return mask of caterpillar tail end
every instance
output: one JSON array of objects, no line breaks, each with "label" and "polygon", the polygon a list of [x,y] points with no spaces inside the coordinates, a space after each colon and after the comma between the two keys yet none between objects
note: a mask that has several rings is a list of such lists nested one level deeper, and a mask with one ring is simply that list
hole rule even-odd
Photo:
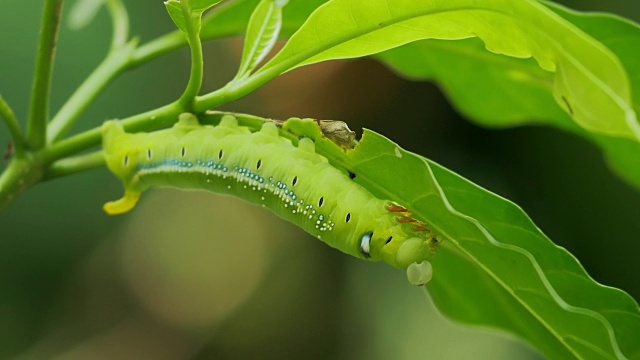
[{"label": "caterpillar tail end", "polygon": [[110,215],[118,215],[130,211],[136,204],[140,196],[139,192],[126,191],[124,196],[118,200],[109,202],[104,205],[103,208],[106,213]]}]

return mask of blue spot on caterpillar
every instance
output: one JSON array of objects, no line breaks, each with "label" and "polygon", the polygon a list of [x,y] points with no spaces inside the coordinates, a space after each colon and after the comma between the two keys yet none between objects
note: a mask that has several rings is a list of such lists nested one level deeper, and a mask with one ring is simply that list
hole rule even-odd
[{"label": "blue spot on caterpillar", "polygon": [[332,166],[326,158],[315,152],[315,144],[310,138],[302,138],[295,147],[290,140],[280,136],[278,126],[266,121],[259,132],[251,132],[248,128],[239,126],[235,117],[226,115],[218,126],[200,125],[196,117],[190,114],[182,114],[177,124],[171,128],[150,133],[127,134],[118,122],[109,120],[103,127],[103,150],[109,169],[123,181],[125,190],[124,198],[104,204],[104,210],[111,215],[127,212],[133,208],[144,190],[150,187],[175,187],[185,189],[202,189],[236,196],[249,202],[266,207],[331,246],[356,257],[373,261],[382,260],[398,268],[406,269],[410,282],[416,285],[424,285],[431,277],[431,267],[428,261],[436,252],[440,239],[423,223],[413,218],[409,210],[391,201],[377,198],[363,187],[352,180],[355,175]]}]

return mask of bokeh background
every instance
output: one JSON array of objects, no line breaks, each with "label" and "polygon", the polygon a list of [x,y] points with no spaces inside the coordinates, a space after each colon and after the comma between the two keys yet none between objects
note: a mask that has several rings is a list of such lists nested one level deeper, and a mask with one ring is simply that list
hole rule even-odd
[{"label": "bokeh background", "polygon": [[[337,252],[268,212],[235,199],[202,192],[149,191],[134,212],[113,218],[102,213],[101,204],[121,196],[121,184],[104,168],[36,186],[0,215],[0,359],[240,359],[244,358],[365,359],[536,359],[540,356],[516,339],[492,330],[461,327],[439,315],[424,292],[407,284],[403,273],[383,265],[365,263]],[[284,119],[293,116],[345,120],[355,131],[367,127],[383,133],[406,148],[434,160],[522,206],[551,239],[570,250],[598,282],[622,288],[639,300],[640,193],[610,173],[596,147],[577,137],[546,128],[532,127],[486,131],[461,118],[434,84],[404,81],[373,60],[331,62],[301,69],[277,79],[246,99],[227,105],[225,109]],[[189,51],[182,49],[120,76],[94,103],[73,131],[91,128],[110,118],[123,117],[163,105],[179,96],[188,77]],[[22,120],[26,118],[42,1],[0,0],[0,91]],[[62,27],[54,75],[52,109],[56,110],[103,57],[109,44],[110,21],[103,11],[91,26],[79,32]],[[230,79],[238,61],[242,44],[239,38],[206,43],[206,90],[216,89]],[[132,21],[132,32],[147,41],[174,28],[160,0],[126,1]],[[581,1],[565,3],[578,9],[610,11],[640,21],[640,6],[632,2]],[[0,147],[8,143],[7,129],[0,127]]]}]

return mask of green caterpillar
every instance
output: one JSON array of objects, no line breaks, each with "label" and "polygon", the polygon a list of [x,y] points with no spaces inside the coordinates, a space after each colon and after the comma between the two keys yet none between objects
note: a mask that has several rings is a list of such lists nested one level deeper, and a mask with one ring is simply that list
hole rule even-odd
[{"label": "green caterpillar", "polygon": [[235,117],[226,115],[217,126],[201,125],[193,114],[182,114],[178,123],[171,128],[150,133],[127,134],[117,121],[108,121],[103,128],[103,141],[104,155],[109,169],[123,181],[125,189],[124,198],[104,204],[104,210],[112,215],[126,212],[133,208],[144,190],[150,187],[175,187],[183,189],[202,189],[236,196],[250,202],[267,208],[333,247],[353,256],[372,261],[382,260],[398,268],[406,269],[410,282],[421,286],[430,280],[432,271],[428,260],[434,255],[440,240],[423,223],[411,218],[411,213],[403,207],[390,201],[377,198],[350,178],[349,172],[332,166],[326,158],[316,153],[314,142],[308,138],[301,138],[296,147],[290,140],[280,136],[278,127],[273,122],[265,122],[259,132],[252,132],[246,127],[239,126]]}]

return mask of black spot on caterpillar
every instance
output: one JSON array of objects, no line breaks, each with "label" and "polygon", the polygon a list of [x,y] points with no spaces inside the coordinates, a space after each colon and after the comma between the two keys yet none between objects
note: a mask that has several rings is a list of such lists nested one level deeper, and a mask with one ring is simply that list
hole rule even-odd
[{"label": "black spot on caterpillar", "polygon": [[186,189],[202,189],[236,196],[252,203],[266,207],[285,219],[299,226],[327,244],[353,256],[373,261],[381,260],[419,276],[410,277],[410,281],[418,285],[424,284],[423,280],[431,276],[423,272],[431,267],[424,264],[435,254],[438,243],[437,236],[421,222],[413,218],[409,210],[391,201],[377,198],[360,185],[352,181],[346,170],[333,167],[327,159],[316,152],[314,141],[303,136],[296,147],[289,139],[279,136],[278,126],[266,121],[259,132],[251,132],[247,127],[240,127],[233,116],[224,116],[218,126],[200,125],[194,115],[182,114],[178,123],[172,128],[149,133],[127,134],[117,121],[106,122],[103,128],[104,155],[110,170],[124,182],[125,196],[119,200],[105,204],[104,209],[108,214],[121,214],[133,208],[144,190],[150,187],[176,187]]}]

